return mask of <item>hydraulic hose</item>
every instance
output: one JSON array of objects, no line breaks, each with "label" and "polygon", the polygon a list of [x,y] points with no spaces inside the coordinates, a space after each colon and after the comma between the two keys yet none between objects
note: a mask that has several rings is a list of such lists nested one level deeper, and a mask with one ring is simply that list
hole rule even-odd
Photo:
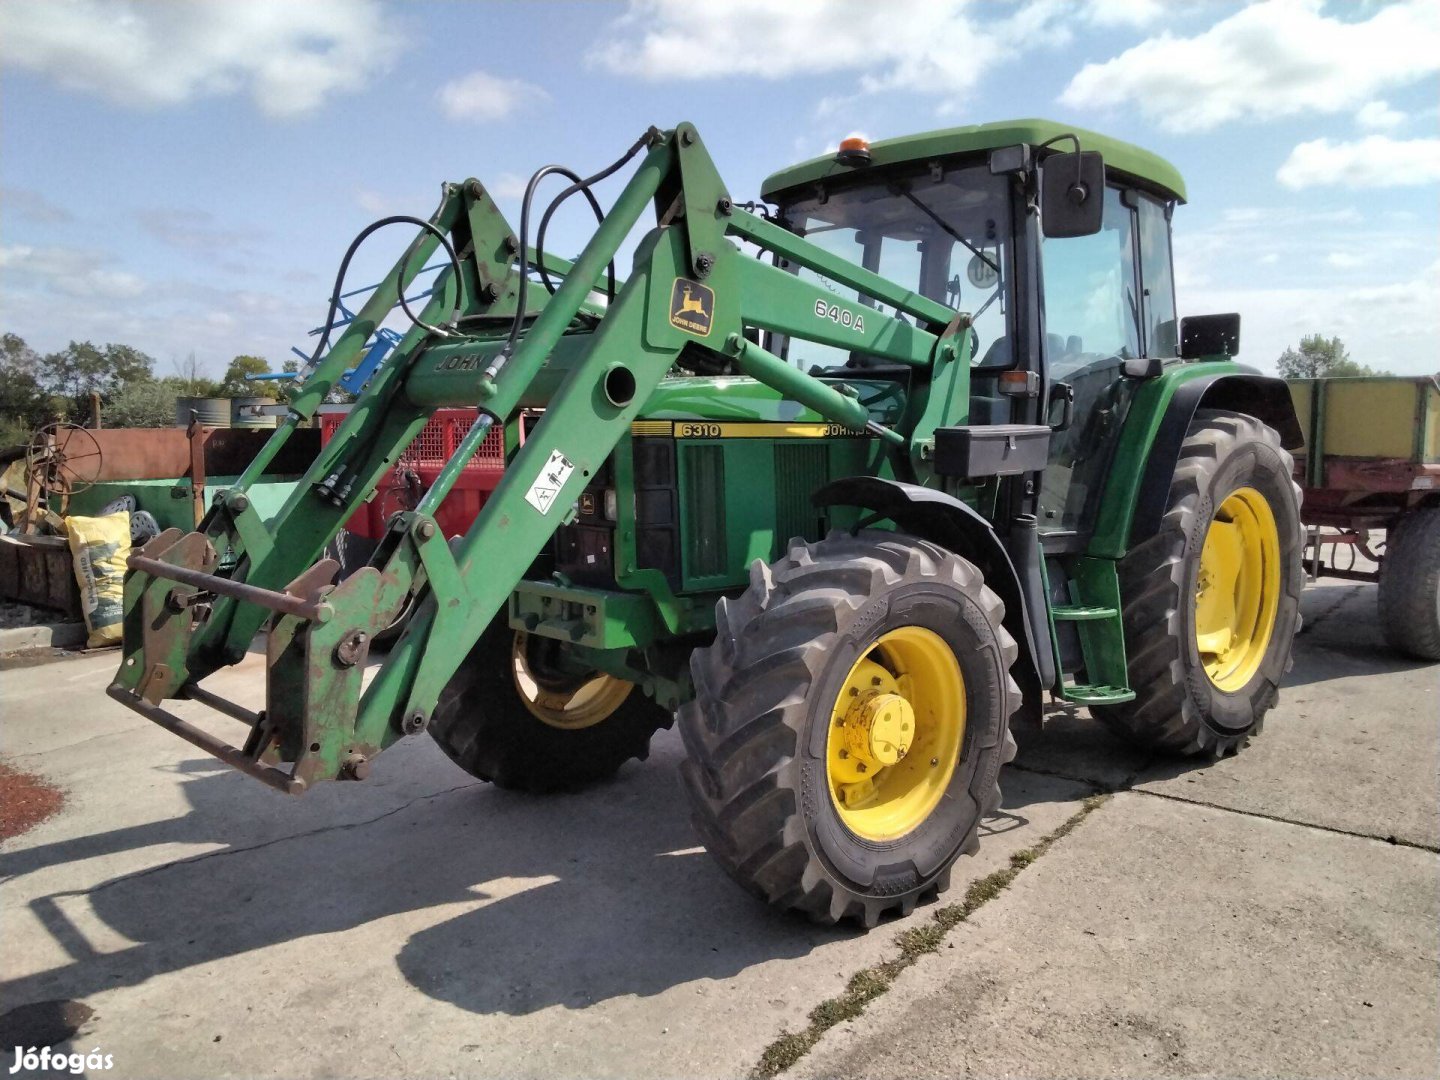
[{"label": "hydraulic hose", "polygon": [[[529,219],[535,191],[540,181],[549,175],[558,173],[572,180],[572,185],[553,200],[542,219],[536,247],[536,261],[541,264],[541,275],[547,287],[554,291],[543,268],[543,234],[554,211],[566,199],[577,191],[584,190],[600,223],[604,222],[604,215],[589,188],[623,167],[641,148],[652,144],[659,132],[652,126],[615,162],[588,178],[582,179],[564,166],[550,165],[537,170],[527,185],[521,208],[519,247],[521,266],[516,308],[507,342],[502,351],[502,356],[508,357],[518,340],[526,314],[528,295],[528,267],[524,266],[529,242]],[[608,266],[609,289],[612,300],[614,293],[614,267],[612,259]]]},{"label": "hydraulic hose", "polygon": [[[435,236],[443,247],[450,261],[455,282],[456,298],[449,325],[453,326],[458,320],[461,308],[463,279],[458,258],[454,249],[442,230],[429,221],[408,215],[395,215],[377,220],[364,228],[352,241],[345,253],[340,264],[320,340],[303,370],[311,370],[318,362],[329,342],[350,262],[362,243],[373,233],[386,226],[403,223],[418,226]],[[425,323],[411,311],[404,295],[404,269],[414,250],[413,243],[401,258],[399,265],[398,294],[400,306],[413,325],[442,336],[449,336],[451,331]]]}]

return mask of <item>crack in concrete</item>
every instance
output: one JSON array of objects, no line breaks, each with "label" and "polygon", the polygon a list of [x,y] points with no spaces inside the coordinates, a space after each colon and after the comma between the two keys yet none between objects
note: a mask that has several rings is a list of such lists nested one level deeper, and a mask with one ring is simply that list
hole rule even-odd
[{"label": "crack in concrete", "polygon": [[12,760],[64,752],[87,744],[95,741],[146,730],[154,726],[147,722],[132,727],[128,727],[105,731],[74,742],[44,749],[4,755],[7,759]]},{"label": "crack in concrete", "polygon": [[1363,832],[1256,811],[1233,807],[1204,800],[1132,786],[1127,791],[1228,813],[1270,821],[1354,838],[1367,839],[1389,845],[1440,854],[1440,846],[1429,845],[1422,842],[1406,840],[1393,835],[1381,835]]},{"label": "crack in concrete", "polygon": [[1310,633],[1320,626],[1356,594],[1352,591],[1346,589],[1334,602],[1311,618],[1304,620],[1300,633]]},{"label": "crack in concrete", "polygon": [[415,797],[385,812],[368,819],[323,826],[244,847],[229,847],[166,863],[107,881],[95,887],[77,894],[55,894],[93,896],[114,886],[209,859],[257,851],[280,844],[332,832],[364,827],[404,811],[419,803],[478,786],[479,781],[472,781],[432,793]]},{"label": "crack in concrete", "polygon": [[1109,793],[1097,793],[1086,798],[1079,809],[1064,822],[1031,845],[1011,854],[1006,866],[972,882],[961,900],[932,912],[930,919],[902,931],[894,940],[900,954],[854,972],[840,994],[822,1001],[809,1012],[807,1026],[796,1032],[785,1030],[763,1051],[747,1080],[769,1080],[784,1072],[811,1051],[825,1033],[840,1023],[862,1016],[870,1002],[887,992],[901,974],[924,956],[938,952],[943,941],[955,927],[967,921],[973,913],[1003,893],[1024,870],[1035,863],[1111,797]]},{"label": "crack in concrete", "polygon": [[1134,786],[1139,777],[1148,770],[1156,760],[1152,757],[1113,787],[1092,778],[1010,762],[1008,767],[1021,772],[1057,778],[1090,786],[1098,794],[1137,793],[1225,812],[1351,837],[1376,841],[1392,846],[1403,847],[1440,854],[1440,846],[1405,839],[1392,835],[1383,835],[1352,830],[1340,827],[1230,806],[1205,800]]},{"label": "crack in concrete", "polygon": [[1155,759],[1152,756],[1113,786],[1093,778],[1032,766],[1024,765],[1014,761],[1008,763],[1007,767],[1020,772],[1062,779],[1072,782],[1090,786],[1096,794],[1109,794],[1132,789],[1131,787],[1141,774],[1151,767]]}]

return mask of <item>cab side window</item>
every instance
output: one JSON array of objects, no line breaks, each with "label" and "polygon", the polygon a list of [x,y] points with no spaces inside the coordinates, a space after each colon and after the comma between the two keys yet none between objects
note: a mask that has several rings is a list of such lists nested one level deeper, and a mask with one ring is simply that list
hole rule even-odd
[{"label": "cab side window", "polygon": [[1146,355],[1155,358],[1172,358],[1178,356],[1178,338],[1170,238],[1170,225],[1164,204],[1146,195],[1140,195],[1138,203],[1138,230],[1140,251]]},{"label": "cab side window", "polygon": [[1106,187],[1101,231],[1091,236],[1043,240],[1042,255],[1047,358],[1052,377],[1063,380],[1071,372],[1110,360],[1141,355],[1139,293],[1136,280],[1133,213],[1123,202],[1119,189]]}]

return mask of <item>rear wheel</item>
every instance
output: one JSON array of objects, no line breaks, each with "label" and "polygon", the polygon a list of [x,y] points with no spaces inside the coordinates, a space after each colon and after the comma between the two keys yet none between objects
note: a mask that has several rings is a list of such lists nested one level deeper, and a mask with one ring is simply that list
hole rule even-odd
[{"label": "rear wheel", "polygon": [[568,663],[562,643],[512,630],[503,616],[492,622],[441,696],[428,729],[445,754],[472,775],[508,788],[537,792],[572,789],[611,775],[629,759],[647,757],[652,733],[673,723],[673,715],[645,696],[634,684],[607,674]]},{"label": "rear wheel", "polygon": [[1440,506],[1408,512],[1388,533],[1379,586],[1379,610],[1385,640],[1393,647],[1420,659],[1440,660]]},{"label": "rear wheel", "polygon": [[977,849],[979,820],[999,806],[998,768],[1015,754],[1007,722],[1020,703],[1020,692],[1008,673],[1018,648],[1002,626],[1003,606],[974,565],[925,541],[879,532],[834,535],[815,545],[793,540],[787,556],[771,566],[755,563],[747,592],[718,606],[716,642],[691,657],[696,696],[679,714],[688,756],[682,770],[697,829],[711,854],[737,883],[778,907],[800,909],[821,923],[850,918],[871,926],[887,911],[909,912],[922,896],[946,888],[953,860]]},{"label": "rear wheel", "polygon": [[1175,753],[1220,755],[1236,751],[1247,737],[1258,732],[1290,664],[1302,583],[1299,489],[1292,480],[1293,462],[1275,431],[1249,415],[1219,410],[1198,410],[1172,479],[1167,510],[1159,533],[1127,554],[1119,567],[1129,678],[1137,699],[1117,706],[1092,707],[1092,712],[1114,730],[1145,745]]}]

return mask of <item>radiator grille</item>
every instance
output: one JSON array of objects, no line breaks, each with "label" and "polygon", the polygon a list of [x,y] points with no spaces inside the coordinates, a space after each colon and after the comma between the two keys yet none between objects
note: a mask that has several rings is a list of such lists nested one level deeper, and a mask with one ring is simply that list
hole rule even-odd
[{"label": "radiator grille", "polygon": [[683,447],[685,470],[685,522],[686,542],[685,563],[687,575],[693,578],[703,578],[725,574],[727,567],[727,545],[725,516],[724,449],[718,445],[695,445]]},{"label": "radiator grille", "polygon": [[822,539],[825,528],[825,511],[811,504],[811,495],[828,481],[828,448],[820,439],[805,444],[781,443],[774,447],[774,467],[776,487],[776,523],[775,540],[777,552],[782,552],[790,539],[798,536],[810,541]]}]

